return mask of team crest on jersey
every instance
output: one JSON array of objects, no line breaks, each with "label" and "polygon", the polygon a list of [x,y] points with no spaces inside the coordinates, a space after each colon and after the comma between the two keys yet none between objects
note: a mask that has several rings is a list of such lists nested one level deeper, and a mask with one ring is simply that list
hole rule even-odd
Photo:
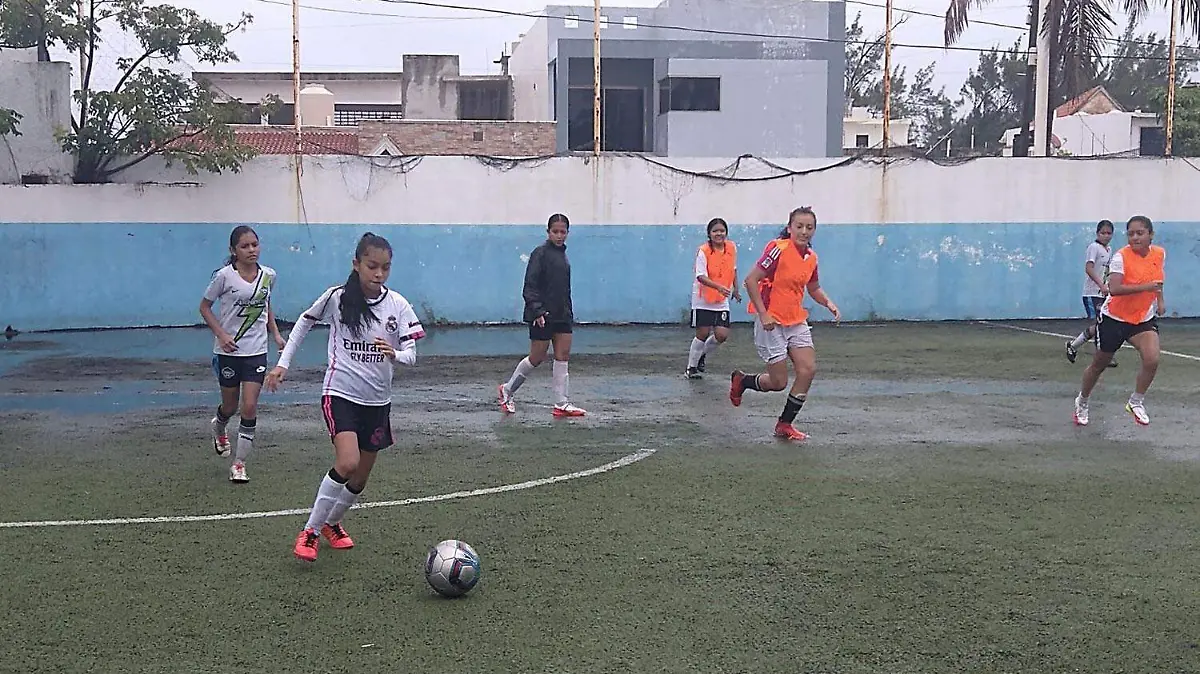
[{"label": "team crest on jersey", "polygon": [[396,316],[388,316],[385,326],[386,331],[393,334],[398,331],[398,322]]}]

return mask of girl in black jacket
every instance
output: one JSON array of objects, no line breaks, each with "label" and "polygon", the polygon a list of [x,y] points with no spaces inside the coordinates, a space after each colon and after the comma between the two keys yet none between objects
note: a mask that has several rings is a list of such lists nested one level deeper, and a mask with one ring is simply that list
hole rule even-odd
[{"label": "girl in black jacket", "polygon": [[517,366],[510,380],[498,386],[499,404],[503,412],[511,414],[516,412],[514,396],[529,374],[545,360],[551,343],[554,347],[553,384],[556,400],[553,410],[554,417],[583,417],[587,412],[569,402],[569,385],[568,366],[574,318],[571,296],[571,274],[569,261],[566,254],[566,241],[569,230],[569,219],[564,214],[555,214],[549,218],[547,227],[548,239],[531,253],[525,274],[523,294],[525,305],[523,319],[529,326],[530,352]]}]

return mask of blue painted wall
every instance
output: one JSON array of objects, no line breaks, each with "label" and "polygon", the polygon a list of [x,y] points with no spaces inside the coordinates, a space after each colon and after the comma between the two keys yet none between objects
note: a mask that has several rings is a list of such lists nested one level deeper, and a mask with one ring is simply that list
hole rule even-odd
[{"label": "blue painted wall", "polygon": [[[821,225],[814,245],[821,257],[821,282],[849,320],[1006,319],[1079,316],[1083,253],[1092,238],[1094,224],[957,224]],[[212,271],[221,264],[231,226],[224,224],[0,224],[0,326],[10,324],[23,331],[75,328],[199,324],[198,303]],[[424,319],[459,323],[519,321],[523,257],[543,240],[544,225],[467,226],[258,224],[264,262],[280,272],[276,312],[291,321],[327,287],[344,282],[358,237],[368,229],[389,238],[397,252],[390,285],[410,299]],[[703,236],[703,224],[685,226],[575,225],[567,247],[574,271],[574,298],[579,321],[682,323],[688,309],[692,261]],[[1159,223],[1156,242],[1168,250],[1166,295],[1172,314],[1200,317],[1200,223]],[[731,235],[741,248],[739,270],[743,276],[778,226],[735,227]],[[737,308],[734,319],[747,320],[744,308]],[[815,310],[818,321],[829,317],[822,308]],[[1123,245],[1123,231],[1114,241]]]}]

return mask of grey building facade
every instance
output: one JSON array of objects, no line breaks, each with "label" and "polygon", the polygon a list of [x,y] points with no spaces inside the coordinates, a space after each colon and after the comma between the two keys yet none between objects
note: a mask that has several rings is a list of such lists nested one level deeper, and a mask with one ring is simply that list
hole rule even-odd
[{"label": "grey building facade", "polygon": [[[601,27],[602,149],[676,156],[721,156],[808,157],[841,155],[845,56],[845,3],[807,0],[665,0],[655,8],[604,7]],[[551,6],[513,50],[512,59],[517,115],[557,121],[558,151],[587,151],[593,146],[593,15],[591,6]]]}]

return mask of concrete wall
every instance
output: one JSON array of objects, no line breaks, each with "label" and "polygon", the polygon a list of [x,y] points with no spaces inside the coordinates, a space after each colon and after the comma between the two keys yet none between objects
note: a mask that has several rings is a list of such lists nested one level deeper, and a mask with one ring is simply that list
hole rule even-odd
[{"label": "concrete wall", "polygon": [[52,182],[69,182],[73,173],[73,159],[64,152],[55,136],[61,130],[69,130],[71,123],[71,65],[65,62],[37,62],[35,50],[2,50],[0,54],[0,107],[12,109],[23,115],[18,128],[21,135],[0,136],[0,184],[21,184],[23,176],[42,177]]},{"label": "concrete wall", "polygon": [[459,57],[455,55],[403,55],[402,96],[405,118],[427,120],[454,120],[458,118],[458,84],[445,79],[459,76]]},{"label": "concrete wall", "polygon": [[547,39],[547,19],[542,18],[536,21],[513,49],[509,63],[510,74],[513,80],[514,121],[552,121],[554,118],[552,110],[554,85],[550,76]]},{"label": "concrete wall", "polygon": [[[395,104],[401,102],[401,73],[334,73],[302,72],[302,86],[310,84],[320,84],[334,94],[336,103],[373,104]],[[291,72],[247,74],[237,73],[226,74],[197,72],[196,77],[205,79],[224,93],[247,104],[258,103],[270,94],[277,95],[284,103],[292,103],[294,96]]]},{"label": "concrete wall", "polygon": [[[574,220],[568,247],[575,275],[575,302],[580,321],[680,323],[688,305],[692,259],[710,217],[724,216],[743,252],[739,266],[743,274],[794,206],[813,205],[821,217],[816,239],[823,285],[850,319],[1003,319],[1079,316],[1083,254],[1099,218],[1121,221],[1142,211],[1157,221],[1157,243],[1168,248],[1167,304],[1179,315],[1200,317],[1200,227],[1191,198],[1200,188],[1200,174],[1181,160],[982,159],[951,168],[920,162],[894,163],[884,175],[878,164],[860,162],[825,171],[737,183],[689,175],[636,157],[558,158],[526,165],[496,165],[461,157],[427,157],[418,164],[362,157],[307,157],[303,178],[303,209],[298,209],[288,158],[255,159],[240,175],[200,176],[201,185],[128,184],[89,186],[0,187],[0,322],[22,330],[197,323],[198,297],[226,250],[228,230],[237,223],[255,223],[264,244],[263,261],[280,271],[277,313],[292,320],[326,287],[344,281],[356,239],[367,229],[390,237],[398,253],[391,284],[411,299],[426,319],[471,322],[519,320],[524,256],[543,240],[546,217],[564,211]],[[197,180],[179,171],[144,165],[122,177],[127,180]],[[718,171],[731,159],[669,160],[674,167],[693,172]],[[829,165],[828,159],[778,160],[796,173]],[[773,169],[748,159],[741,168],[745,177],[771,176]],[[63,272],[48,278],[47,264]]]}]

